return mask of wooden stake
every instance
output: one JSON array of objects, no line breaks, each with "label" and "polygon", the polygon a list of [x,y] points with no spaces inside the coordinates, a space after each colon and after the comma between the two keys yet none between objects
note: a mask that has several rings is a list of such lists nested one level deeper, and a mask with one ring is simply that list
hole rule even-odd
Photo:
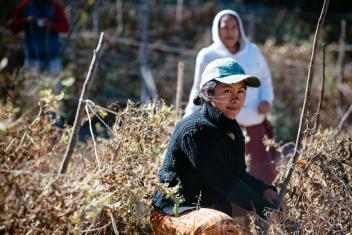
[{"label": "wooden stake", "polygon": [[296,165],[299,155],[298,149],[301,147],[302,132],[302,128],[307,111],[308,97],[310,97],[312,80],[313,80],[314,68],[315,59],[316,53],[316,49],[321,27],[323,25],[325,17],[329,4],[329,0],[324,0],[324,2],[320,16],[318,21],[314,39],[311,57],[308,73],[307,82],[306,86],[305,97],[301,113],[299,126],[293,155],[290,161],[289,169],[287,174],[281,187],[278,198],[276,202],[276,209],[280,208],[284,197],[286,193],[288,184]]},{"label": "wooden stake", "polygon": [[59,174],[64,174],[66,171],[74,149],[78,139],[79,129],[80,131],[81,122],[84,111],[84,104],[83,102],[87,97],[86,91],[89,90],[94,80],[96,72],[102,53],[104,41],[104,33],[102,32],[100,36],[99,42],[96,49],[93,52],[93,56],[82,90],[76,114],[72,132],[70,138],[68,147],[65,154],[64,159],[60,168]]},{"label": "wooden stake", "polygon": [[180,27],[180,23],[182,18],[183,4],[183,0],[177,0],[176,16],[176,27],[178,28]]},{"label": "wooden stake", "polygon": [[175,110],[177,117],[180,117],[182,114],[182,107],[181,107],[183,92],[183,86],[184,68],[184,64],[182,61],[178,63],[177,83],[176,99],[175,106]]},{"label": "wooden stake", "polygon": [[320,90],[320,96],[319,98],[317,110],[315,123],[314,128],[314,133],[316,133],[318,129],[320,120],[320,113],[323,101],[324,95],[325,77],[325,55],[326,47],[324,43],[323,43],[322,47],[323,51],[323,65],[322,78]]},{"label": "wooden stake", "polygon": [[340,132],[343,126],[343,125],[349,116],[352,112],[352,103],[347,110],[342,116],[340,120],[336,129],[336,134],[337,136]]},{"label": "wooden stake", "polygon": [[[346,30],[346,24],[345,20],[342,20],[341,23],[341,32],[339,40],[339,46],[337,62],[337,69],[336,73],[337,81],[337,87],[340,87],[341,84],[343,84],[343,68],[345,55],[345,51],[346,45],[345,46]],[[341,90],[340,91],[339,102],[338,113],[341,115],[344,108],[344,96]]]},{"label": "wooden stake", "polygon": [[117,0],[116,2],[116,6],[117,14],[116,12],[117,29],[117,36],[120,36],[122,34],[123,30],[123,5],[122,0]]}]

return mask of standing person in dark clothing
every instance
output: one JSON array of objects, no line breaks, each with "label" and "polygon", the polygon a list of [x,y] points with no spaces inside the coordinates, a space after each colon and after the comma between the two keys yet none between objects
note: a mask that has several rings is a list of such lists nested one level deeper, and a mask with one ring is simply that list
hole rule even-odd
[{"label": "standing person in dark clothing", "polygon": [[[241,110],[245,101],[247,87],[260,87],[260,81],[257,77],[246,75],[243,69],[233,58],[216,59],[205,67],[200,84],[201,90],[195,102],[201,104],[201,108],[179,122],[171,138],[162,168],[159,173],[160,181],[171,187],[179,186],[178,201],[158,190],[154,196],[151,222],[155,234],[225,234],[236,234],[238,231],[231,217],[232,213],[231,203],[235,203],[246,209],[253,210],[264,218],[263,208],[274,208],[277,195],[275,188],[254,177],[247,173],[244,156],[245,152],[244,136],[235,118]],[[287,206],[283,205],[283,210]]]},{"label": "standing person in dark clothing", "polygon": [[55,0],[22,0],[16,8],[15,13],[10,21],[10,27],[13,33],[15,33],[24,30],[25,34],[24,50],[25,54],[25,68],[30,69],[37,69],[38,71],[57,72],[62,70],[60,54],[60,48],[59,33],[69,32],[69,25],[62,6]]}]

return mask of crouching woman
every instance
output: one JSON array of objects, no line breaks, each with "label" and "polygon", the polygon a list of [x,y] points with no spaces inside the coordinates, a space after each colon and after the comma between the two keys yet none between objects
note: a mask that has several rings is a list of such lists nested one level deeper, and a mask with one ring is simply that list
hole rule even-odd
[{"label": "crouching woman", "polygon": [[253,210],[262,217],[264,208],[274,208],[275,201],[278,196],[273,186],[266,184],[247,173],[245,162],[245,148],[244,137],[238,124],[235,119],[237,115],[243,106],[246,96],[246,87],[260,87],[260,81],[257,77],[246,75],[243,69],[234,59],[226,58],[216,60],[207,65],[201,79],[201,92],[194,102],[202,104],[201,108],[178,123],[170,140],[163,164],[159,173],[160,181],[171,187],[179,186],[178,194],[180,201],[161,191],[155,193],[152,204],[154,208],[151,214],[151,221],[154,234],[234,234],[239,233],[231,217],[232,213],[231,202],[249,210]]}]

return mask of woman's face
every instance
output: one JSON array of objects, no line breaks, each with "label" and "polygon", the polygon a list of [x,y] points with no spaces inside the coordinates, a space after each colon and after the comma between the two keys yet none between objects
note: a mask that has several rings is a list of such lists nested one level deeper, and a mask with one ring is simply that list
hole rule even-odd
[{"label": "woman's face", "polygon": [[221,83],[218,85],[216,87],[213,95],[208,95],[211,104],[218,110],[223,113],[228,118],[234,120],[240,111],[244,104],[246,96],[246,86],[244,81],[233,84],[229,84]]},{"label": "woman's face", "polygon": [[219,25],[219,32],[220,38],[226,47],[230,50],[236,49],[238,43],[240,39],[240,32],[239,28],[238,23],[234,16],[230,15],[225,15],[221,17]]}]

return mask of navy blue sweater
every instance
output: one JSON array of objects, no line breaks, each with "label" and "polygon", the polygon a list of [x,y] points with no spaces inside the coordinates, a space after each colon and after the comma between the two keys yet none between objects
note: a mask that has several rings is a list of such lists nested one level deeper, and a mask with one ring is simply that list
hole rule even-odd
[{"label": "navy blue sweater", "polygon": [[[246,209],[251,210],[254,208],[259,215],[263,216],[262,212],[265,207],[274,208],[274,205],[263,199],[263,194],[266,189],[270,188],[274,189],[273,186],[267,185],[262,181],[250,175],[246,171],[245,158],[244,159],[245,149],[244,137],[237,122],[229,119],[211,105],[206,102],[201,108],[191,115],[185,118],[178,123],[168,145],[168,149],[161,169],[159,173],[161,183],[168,183],[169,187],[176,186],[179,182],[181,187],[179,194],[185,199],[180,205],[177,212],[180,213],[200,207],[211,207],[231,215],[231,202],[235,203]],[[154,196],[152,206],[163,214],[171,215],[175,215],[174,210],[175,202],[171,199],[166,197],[164,193],[157,191]]]}]

